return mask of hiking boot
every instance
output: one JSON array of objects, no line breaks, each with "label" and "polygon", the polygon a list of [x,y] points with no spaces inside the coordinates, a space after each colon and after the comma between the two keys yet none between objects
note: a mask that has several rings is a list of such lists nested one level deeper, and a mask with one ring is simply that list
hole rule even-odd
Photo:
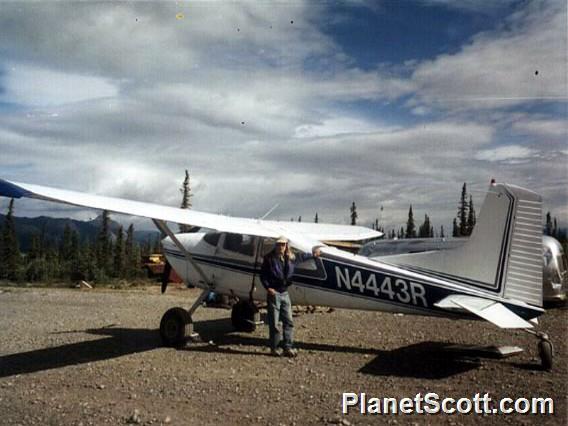
[{"label": "hiking boot", "polygon": [[280,357],[282,356],[281,352],[278,351],[278,349],[271,349],[270,354],[271,356]]},{"label": "hiking boot", "polygon": [[289,348],[285,348],[283,354],[285,356],[291,358],[293,358],[297,356],[297,352],[295,349]]}]

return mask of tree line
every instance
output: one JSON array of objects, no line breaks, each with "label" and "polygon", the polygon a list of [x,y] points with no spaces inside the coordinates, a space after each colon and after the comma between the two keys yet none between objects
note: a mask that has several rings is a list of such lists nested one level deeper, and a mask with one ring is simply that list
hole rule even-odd
[{"label": "tree line", "polygon": [[114,235],[110,229],[110,219],[108,211],[103,211],[98,234],[96,240],[82,239],[77,231],[66,225],[60,242],[49,239],[42,233],[32,235],[28,252],[24,254],[20,251],[14,219],[14,199],[9,202],[8,211],[1,231],[0,246],[0,254],[2,258],[0,265],[0,279],[23,282],[58,281],[74,281],[83,280],[101,283],[119,279],[131,280],[140,278],[144,276],[141,259],[142,255],[149,254],[159,248],[159,239],[156,243],[149,241],[141,246],[134,239],[134,227],[131,223],[125,232],[122,225]]},{"label": "tree line", "polygon": [[[384,227],[380,225],[378,216],[371,225],[371,228],[384,233],[388,239],[419,238],[432,238],[436,236],[443,238],[447,236],[443,225],[440,226],[439,233],[435,230],[429,215],[425,213],[423,222],[418,227],[414,215],[412,204],[410,203],[406,224],[397,229],[392,229],[385,231]],[[453,221],[452,237],[463,237],[471,235],[476,222],[476,213],[473,201],[473,197],[467,193],[467,187],[464,182],[458,206],[457,215]],[[350,213],[351,225],[357,225],[358,216],[355,201],[353,201],[349,209]],[[383,211],[382,205],[379,211]],[[315,221],[317,223],[317,212]]]}]

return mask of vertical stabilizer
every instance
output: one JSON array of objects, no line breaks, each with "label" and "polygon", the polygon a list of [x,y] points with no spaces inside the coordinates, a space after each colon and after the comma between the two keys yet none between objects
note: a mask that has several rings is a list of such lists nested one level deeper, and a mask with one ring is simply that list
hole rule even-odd
[{"label": "vertical stabilizer", "polygon": [[542,223],[541,196],[526,189],[506,184],[491,184],[485,199],[478,220],[470,238],[463,246],[447,251],[443,251],[391,256],[382,260],[420,273],[474,287],[503,297],[522,301],[535,306],[542,306]]}]

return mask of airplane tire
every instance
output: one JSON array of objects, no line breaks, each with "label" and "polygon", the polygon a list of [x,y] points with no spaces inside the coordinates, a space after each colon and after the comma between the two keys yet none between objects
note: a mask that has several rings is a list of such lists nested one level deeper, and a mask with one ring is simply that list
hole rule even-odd
[{"label": "airplane tire", "polygon": [[191,334],[191,318],[188,312],[184,309],[180,307],[175,307],[168,310],[163,316],[160,323],[160,335],[163,345],[173,347],[184,344]]},{"label": "airplane tire", "polygon": [[254,332],[256,328],[255,315],[258,311],[257,307],[253,303],[245,301],[238,301],[232,308],[231,318],[232,324],[236,331],[247,332]]},{"label": "airplane tire", "polygon": [[542,369],[548,371],[552,369],[553,361],[553,347],[551,342],[547,340],[540,340],[538,344],[538,349],[539,355],[541,359],[541,363]]}]

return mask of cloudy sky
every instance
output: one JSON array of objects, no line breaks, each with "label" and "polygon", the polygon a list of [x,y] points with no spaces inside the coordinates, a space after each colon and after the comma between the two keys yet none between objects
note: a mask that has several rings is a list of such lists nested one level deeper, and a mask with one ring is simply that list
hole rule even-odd
[{"label": "cloudy sky", "polygon": [[[351,201],[357,204],[361,223],[371,223],[378,215],[386,227],[403,225],[410,202],[419,221],[427,212],[437,228],[451,226],[463,182],[467,182],[479,209],[490,178],[525,186],[542,194],[548,211],[567,223],[568,145],[567,18],[566,1],[445,0],[397,1],[298,1],[288,2],[80,2],[0,3],[0,178],[173,205],[180,204],[179,188],[186,167],[192,176],[194,209],[258,218],[279,202],[270,218],[312,220],[316,211],[324,222],[347,223]],[[45,203],[18,201],[17,215],[34,216],[42,214],[88,218],[94,213]]]}]

